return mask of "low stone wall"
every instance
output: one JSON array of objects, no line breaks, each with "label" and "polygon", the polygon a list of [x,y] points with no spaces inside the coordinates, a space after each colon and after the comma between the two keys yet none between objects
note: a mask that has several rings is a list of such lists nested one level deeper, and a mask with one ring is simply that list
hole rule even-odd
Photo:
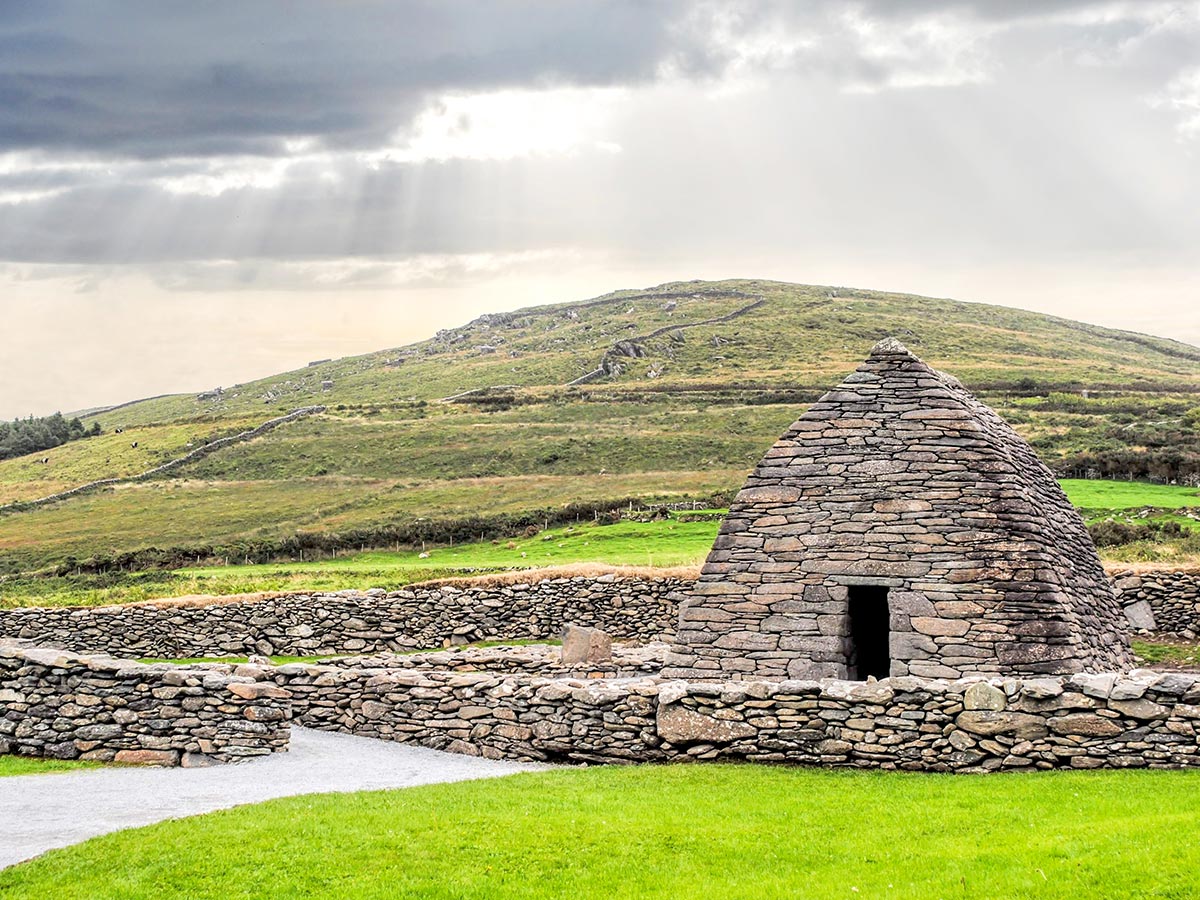
[{"label": "low stone wall", "polygon": [[566,577],[529,582],[415,586],[399,591],[340,592],[329,594],[291,594],[263,599],[193,604],[167,601],[98,608],[30,608],[0,609],[0,636],[87,652],[102,652],[144,658],[183,658],[258,654],[308,656],[427,649],[484,640],[544,639],[556,637],[565,623],[599,627],[617,639],[651,640],[675,633],[677,602],[669,596],[687,583],[675,578],[641,579],[611,575]]},{"label": "low stone wall", "polygon": [[297,664],[277,668],[269,677],[292,693],[296,722],[310,727],[351,733],[487,757],[580,762],[663,762],[693,759],[739,759],[829,766],[964,772],[1061,768],[1200,767],[1200,676],[1152,672],[1043,678],[942,681],[903,677],[880,682],[799,681],[702,684],[649,678],[591,681],[519,675],[335,668]]},{"label": "low stone wall", "polygon": [[[598,627],[620,640],[649,641],[673,637],[677,625],[678,601],[694,584],[687,579],[630,577],[611,574],[495,584],[487,582],[416,586],[400,591],[301,593],[258,599],[219,600],[206,602],[160,601],[101,608],[0,608],[0,636],[80,651],[166,659],[211,656],[364,654],[425,649],[484,640],[534,640],[555,637],[566,622]],[[1134,628],[1184,634],[1200,634],[1200,571],[1142,573],[1115,570],[1111,575]]]},{"label": "low stone wall", "polygon": [[[563,663],[561,647],[544,644],[521,646],[471,647],[423,653],[401,654],[386,654],[330,660],[321,664],[337,668],[441,671],[446,672],[493,672],[534,674],[560,678],[566,677],[590,679],[643,677],[660,673],[668,645],[659,641],[645,644],[612,646],[611,658],[575,663]],[[236,671],[251,671],[247,666],[232,667]]]},{"label": "low stone wall", "polygon": [[290,708],[286,692],[268,682],[169,665],[149,666],[129,661],[0,643],[0,754],[168,765],[198,766],[286,750],[290,732]]},{"label": "low stone wall", "polygon": [[1200,571],[1189,570],[1141,572],[1126,570],[1109,572],[1132,626],[1139,629],[1177,634],[1191,638],[1200,635]]}]

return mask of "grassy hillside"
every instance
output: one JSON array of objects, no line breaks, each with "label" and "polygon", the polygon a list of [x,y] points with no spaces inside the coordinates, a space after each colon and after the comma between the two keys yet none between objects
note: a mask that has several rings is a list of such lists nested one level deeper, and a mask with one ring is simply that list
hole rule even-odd
[{"label": "grassy hillside", "polygon": [[487,316],[411,346],[329,362],[225,390],[155,398],[89,414],[105,433],[54,449],[47,464],[28,457],[0,462],[0,503],[28,500],[94,479],[130,476],[181,454],[197,443],[235,433],[299,406],[325,404],[326,412],[285,425],[260,438],[219,451],[155,481],[119,487],[38,509],[0,514],[0,573],[30,572],[92,557],[113,557],[154,547],[194,549],[285,540],[291,535],[357,532],[428,520],[489,516],[634,497],[648,501],[705,498],[735,490],[765,449],[809,403],[858,364],[878,338],[897,335],[927,361],[956,375],[1014,424],[1052,466],[1081,475],[1086,469],[1170,479],[1200,471],[1200,347],[1005,308],[875,292],[752,281],[681,283]]}]

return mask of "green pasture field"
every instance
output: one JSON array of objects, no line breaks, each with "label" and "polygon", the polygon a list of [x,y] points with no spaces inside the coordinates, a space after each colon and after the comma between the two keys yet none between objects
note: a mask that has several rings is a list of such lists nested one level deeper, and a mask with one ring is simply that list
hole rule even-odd
[{"label": "green pasture field", "polygon": [[1200,507],[1200,489],[1190,487],[1130,481],[1121,481],[1072,479],[1059,482],[1074,505],[1083,510],[1133,510],[1141,508],[1154,508],[1172,510],[1187,507]]},{"label": "green pasture field", "polygon": [[132,427],[120,433],[111,430],[98,436],[83,438],[57,447],[20,457],[0,461],[0,506],[15,502],[32,500],[97,480],[134,476],[185,454],[203,442],[238,433],[261,423],[241,417],[206,423],[185,423]]},{"label": "green pasture field", "polygon": [[[245,539],[286,537],[301,532],[339,532],[358,527],[421,518],[444,519],[558,508],[577,502],[597,502],[633,496],[657,502],[710,496],[742,481],[743,471],[718,470],[570,476],[539,475],[412,483],[333,476],[245,482],[162,481],[125,485],[24,512],[0,515],[0,567],[16,572],[33,572],[71,557],[82,560],[95,555],[110,555],[147,548],[219,546]],[[6,595],[0,582],[0,599]]]},{"label": "green pasture field", "polygon": [[[581,500],[696,498],[735,490],[764,451],[812,399],[841,380],[882,336],[898,336],[932,365],[949,370],[1010,421],[1048,463],[1161,473],[1200,457],[1200,348],[1007,308],[866,290],[742,280],[725,282],[684,282],[488,316],[410,346],[331,361],[208,394],[160,397],[86,415],[105,434],[0,464],[0,501],[27,500],[104,477],[133,475],[215,437],[231,434],[297,407],[321,403],[325,413],[287,424],[254,441],[227,447],[153,484],[125,486],[39,509],[0,514],[0,572],[26,574],[87,559],[142,551],[272,541],[309,531],[336,533],[409,521],[546,509]],[[1094,496],[1107,482],[1093,482],[1075,501],[1095,520],[1111,509],[1157,505],[1169,510],[1195,501],[1149,485],[1119,488],[1144,495]],[[607,353],[621,371],[584,385],[567,382],[595,368]],[[615,344],[636,343],[635,356],[612,356]]]},{"label": "green pasture field", "polygon": [[604,897],[613,900],[760,900],[764,898],[838,898],[1049,900],[1070,898],[1183,900],[1200,895],[1200,844],[1189,838],[1200,819],[1200,771],[1061,772],[978,776],[836,771],[751,765],[697,764],[579,769],[375,793],[306,796],[264,803],[107,835],[0,872],[0,895],[7,899],[56,897],[60,900],[168,898],[424,898],[431,900]]},{"label": "green pasture field", "polygon": [[[679,512],[669,520],[598,525],[587,521],[568,527],[555,527],[532,536],[423,548],[408,548],[351,553],[332,558],[251,565],[205,566],[170,571],[54,578],[11,578],[0,582],[0,606],[41,605],[100,605],[191,594],[221,595],[262,591],[394,588],[431,578],[578,563],[642,566],[697,565],[705,558],[720,524],[716,521],[681,521]],[[642,476],[605,476],[589,479],[549,476],[440,482],[408,488],[347,480],[345,491],[362,490],[361,499],[337,506],[346,495],[335,492],[317,524],[300,516],[307,482],[257,482],[241,499],[250,500],[261,490],[263,509],[274,511],[283,532],[289,527],[341,528],[436,509],[448,516],[468,515],[483,509],[495,512],[551,506],[555,498],[598,499],[615,484],[634,492],[678,490],[683,495],[703,494],[734,473],[647,473]],[[1141,512],[1147,497],[1167,506],[1184,508],[1198,500],[1195,488],[1066,479],[1061,483],[1072,501],[1111,504],[1088,512],[1093,519],[1128,511]],[[1188,563],[1200,550],[1185,543],[1141,543],[1104,549],[1105,559],[1129,562],[1158,561]],[[211,534],[232,534],[238,520],[224,517],[222,498],[234,487],[213,483],[212,505],[196,512],[192,525]],[[169,507],[172,485],[129,487]],[[48,509],[46,529],[60,528],[43,539],[66,541],[70,536],[64,524],[54,520]],[[75,535],[80,548],[95,535]],[[10,521],[0,519],[0,543]],[[91,524],[99,531],[106,520],[102,517]],[[89,499],[101,506],[104,494]],[[289,521],[283,514],[290,509],[296,517]]]}]

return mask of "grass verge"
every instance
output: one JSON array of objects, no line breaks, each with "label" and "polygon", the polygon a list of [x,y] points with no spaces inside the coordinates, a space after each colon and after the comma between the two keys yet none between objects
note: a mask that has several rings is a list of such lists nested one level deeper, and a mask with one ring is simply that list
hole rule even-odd
[{"label": "grass verge", "polygon": [[67,760],[52,760],[6,755],[0,755],[0,777],[15,776],[59,772],[98,767],[99,763],[85,761]]},{"label": "grass verge", "polygon": [[1188,898],[1200,894],[1200,845],[1188,838],[1200,816],[1200,772],[1069,772],[983,777],[828,771],[742,765],[697,765],[576,770],[389,792],[292,798],[105,836],[0,873],[0,895],[6,898],[211,898],[282,897],[427,898],[600,897],[613,898],[960,898]]}]

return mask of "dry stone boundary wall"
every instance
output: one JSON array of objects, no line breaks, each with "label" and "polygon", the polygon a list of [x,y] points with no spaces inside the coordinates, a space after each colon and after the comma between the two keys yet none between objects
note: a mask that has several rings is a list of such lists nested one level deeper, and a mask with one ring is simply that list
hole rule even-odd
[{"label": "dry stone boundary wall", "polygon": [[688,584],[678,579],[638,579],[606,574],[503,584],[419,586],[391,593],[380,590],[326,594],[290,594],[265,599],[195,604],[160,602],[97,608],[30,608],[0,609],[0,635],[85,652],[99,652],[143,658],[187,658],[211,656],[282,655],[309,656],[428,649],[483,640],[514,640],[555,638],[566,623],[598,627],[616,639],[652,640],[675,632],[678,602],[671,595]]},{"label": "dry stone boundary wall", "polygon": [[204,457],[226,446],[251,440],[264,434],[279,426],[307,416],[325,412],[326,406],[310,406],[296,409],[285,415],[268,420],[255,428],[202,445],[179,457],[134,475],[96,480],[70,489],[37,499],[12,503],[0,507],[0,512],[11,510],[25,510],[53,503],[109,486],[148,480],[179,468]]},{"label": "dry stone boundary wall", "polygon": [[287,693],[276,685],[244,677],[170,665],[147,666],[136,662],[0,643],[0,754],[166,765],[200,766],[285,750],[290,736],[290,705]]},{"label": "dry stone boundary wall", "polygon": [[[211,656],[364,654],[431,648],[486,639],[513,640],[554,638],[565,623],[599,627],[619,640],[648,641],[671,637],[676,630],[679,600],[688,594],[694,582],[677,578],[640,578],[607,574],[510,583],[415,586],[405,590],[282,595],[264,599],[196,603],[165,601],[100,608],[0,608],[0,635],[83,652],[100,652],[147,658],[185,658]],[[1110,573],[1124,608],[1149,607],[1155,624],[1150,630],[1180,634],[1200,634],[1200,571],[1140,573],[1117,571]]]},{"label": "dry stone boundary wall", "polygon": [[1200,766],[1200,676],[1164,673],[947,681],[900,677],[881,682],[812,681],[695,683],[649,678],[593,681],[508,674],[333,668],[295,664],[281,667],[269,678],[292,694],[296,721],[303,725],[494,758],[583,762],[665,762],[695,759],[738,759],[829,766],[972,772],[1025,769],[1169,767]]},{"label": "dry stone boundary wall", "polygon": [[1133,626],[1165,633],[1193,636],[1200,634],[1200,571],[1185,571],[1137,572],[1126,570],[1109,572],[1127,615],[1133,610],[1148,607],[1153,617],[1139,619],[1137,614],[1129,615]]},{"label": "dry stone boundary wall", "polygon": [[[663,679],[640,647],[606,664],[566,671],[546,648],[484,649],[275,667],[264,665],[154,666],[0,641],[0,753],[185,765],[227,761],[286,749],[291,719],[302,725],[489,757],[579,762],[623,762],[737,759],[830,766],[973,772],[1059,768],[1200,767],[1200,675],[1151,672],[945,681],[898,676],[881,682],[755,681],[699,683]],[[200,604],[160,603],[98,609],[0,609],[0,635],[137,656],[381,653],[484,639],[544,638],[570,622],[600,627],[617,637],[643,642],[671,634],[688,581],[607,576],[548,579],[534,583],[429,585],[396,592],[298,594],[253,601]],[[1170,631],[1194,627],[1199,576],[1182,572],[1135,576],[1117,572],[1123,603],[1147,601]]]}]

